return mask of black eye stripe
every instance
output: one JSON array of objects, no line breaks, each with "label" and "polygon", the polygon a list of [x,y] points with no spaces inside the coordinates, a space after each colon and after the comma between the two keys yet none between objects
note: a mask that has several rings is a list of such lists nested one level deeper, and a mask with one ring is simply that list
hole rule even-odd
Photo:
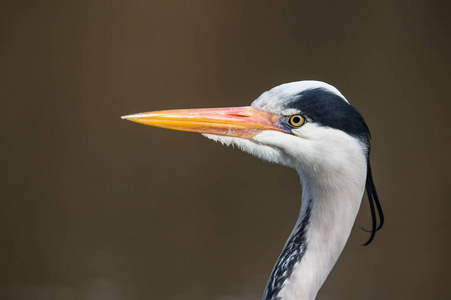
[{"label": "black eye stripe", "polygon": [[323,88],[316,88],[305,90],[291,97],[291,101],[284,107],[287,109],[295,109],[302,113],[305,118],[311,122],[320,124],[324,126],[340,130],[358,138],[365,143],[369,143],[370,134],[365,122],[358,111],[348,103],[341,97]]}]

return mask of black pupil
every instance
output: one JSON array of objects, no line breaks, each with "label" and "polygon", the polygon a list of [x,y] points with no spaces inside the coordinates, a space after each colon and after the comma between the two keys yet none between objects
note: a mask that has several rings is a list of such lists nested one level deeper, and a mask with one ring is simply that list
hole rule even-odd
[{"label": "black pupil", "polygon": [[292,118],[292,123],[296,124],[300,123],[300,118],[297,116]]}]

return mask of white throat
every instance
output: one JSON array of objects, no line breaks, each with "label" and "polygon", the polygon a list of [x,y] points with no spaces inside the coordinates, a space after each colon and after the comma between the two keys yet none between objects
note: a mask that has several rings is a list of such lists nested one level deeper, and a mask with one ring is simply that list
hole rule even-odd
[{"label": "white throat", "polygon": [[[271,277],[265,292],[264,300],[291,300],[314,299],[340,255],[346,243],[358,212],[365,187],[367,167],[366,148],[359,140],[340,131],[311,124],[306,124],[303,129],[307,132],[298,132],[302,137],[271,131],[266,131],[259,134],[251,140],[212,135],[204,136],[228,145],[234,145],[245,151],[257,156],[265,160],[286,165],[295,168],[299,173],[303,186],[303,191],[301,211],[296,225],[285,246],[284,251],[289,244],[291,239],[298,231],[310,204],[309,220],[305,232],[305,249],[295,249],[295,252],[303,252],[299,260],[294,265],[284,270],[277,270],[277,263],[273,272],[280,271],[274,278],[287,271],[289,276],[285,276],[282,280],[271,282],[273,275]],[[271,293],[271,286],[276,285]],[[301,247],[296,242],[295,247]]]},{"label": "white throat", "polygon": [[[361,200],[364,192],[365,182],[357,182],[350,180],[348,176],[344,176],[341,183],[343,188],[337,185],[330,185],[328,179],[316,181],[310,178],[306,178],[301,174],[303,188],[301,212],[295,227],[290,237],[297,233],[298,226],[306,217],[307,210],[310,205],[309,218],[305,233],[306,239],[305,252],[303,256],[294,266],[291,274],[285,282],[277,295],[282,300],[289,300],[314,299],[340,255],[348,239],[360,206]],[[358,172],[363,173],[361,178],[365,178],[366,168],[360,168]]]},{"label": "white throat", "polygon": [[[292,142],[283,145],[282,160],[291,164],[299,173],[303,186],[302,204],[299,218],[290,238],[296,233],[299,226],[303,221],[310,205],[309,219],[305,231],[305,250],[302,257],[291,270],[291,274],[284,282],[276,298],[263,298],[267,300],[289,300],[314,299],[319,290],[338,259],[346,243],[357,215],[365,188],[367,167],[366,146],[359,140],[340,131],[315,125],[303,128],[308,133],[299,133],[302,137],[293,136]],[[255,137],[258,141],[267,145],[275,145],[280,144],[282,140],[280,135],[267,132]],[[290,160],[283,157],[288,156]]]}]

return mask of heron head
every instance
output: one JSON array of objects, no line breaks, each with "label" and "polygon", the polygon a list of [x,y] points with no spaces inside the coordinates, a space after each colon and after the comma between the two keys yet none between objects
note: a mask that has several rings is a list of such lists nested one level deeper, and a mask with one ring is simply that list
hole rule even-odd
[{"label": "heron head", "polygon": [[[367,125],[358,112],[335,87],[320,81],[300,81],[280,85],[264,93],[249,106],[238,107],[170,110],[141,113],[121,117],[142,124],[170,129],[200,133],[209,138],[227,145],[234,145],[246,152],[268,161],[285,165],[296,169],[300,175],[303,182],[314,182],[317,192],[333,188],[333,193],[347,190],[345,183],[351,182],[355,187],[355,193],[361,195],[366,186],[372,211],[373,223],[372,235],[366,244],[370,242],[374,236],[375,231],[382,227],[383,216],[372,179],[369,161],[370,134]],[[373,202],[376,204],[380,217],[380,224],[377,228]]]},{"label": "heron head", "polygon": [[278,86],[264,93],[249,106],[241,107],[171,110],[141,113],[122,117],[131,121],[147,125],[183,131],[198,132],[209,138],[227,145],[233,145],[262,159],[296,168],[298,172],[308,169],[317,169],[322,165],[332,171],[334,166],[338,167],[340,160],[352,158],[348,153],[357,148],[366,156],[369,143],[369,132],[360,114],[351,106],[343,95],[334,87],[325,83],[317,81],[299,81]]}]

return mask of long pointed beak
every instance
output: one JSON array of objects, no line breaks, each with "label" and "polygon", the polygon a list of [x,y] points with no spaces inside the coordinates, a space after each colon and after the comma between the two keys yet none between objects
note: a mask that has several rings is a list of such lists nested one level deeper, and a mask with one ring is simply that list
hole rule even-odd
[{"label": "long pointed beak", "polygon": [[193,109],[169,110],[141,113],[124,116],[121,118],[147,125],[164,128],[182,131],[194,132],[245,138],[249,139],[261,132],[267,130],[281,131],[289,133],[289,131],[281,126],[279,122],[280,116],[276,115],[249,106],[245,107],[215,108]]}]

